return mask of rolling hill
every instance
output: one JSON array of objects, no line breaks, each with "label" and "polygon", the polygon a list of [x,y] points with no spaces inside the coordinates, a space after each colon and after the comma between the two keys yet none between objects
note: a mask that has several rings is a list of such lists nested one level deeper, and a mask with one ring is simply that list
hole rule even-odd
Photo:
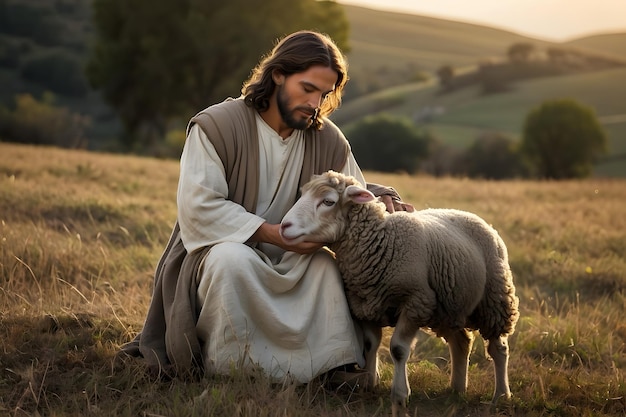
[{"label": "rolling hill", "polygon": [[368,74],[389,75],[385,83],[393,84],[391,77],[405,75],[409,71],[423,71],[431,73],[443,65],[451,65],[455,67],[473,66],[483,59],[505,56],[508,46],[520,42],[529,42],[542,46],[550,43],[503,30],[472,24],[402,13],[375,10],[357,6],[344,6],[351,28],[350,37],[351,51],[347,54],[353,80]]},{"label": "rolling hill", "polygon": [[506,58],[508,47],[517,43],[528,43],[539,49],[545,49],[549,47],[573,48],[595,54],[599,53],[620,59],[626,59],[626,33],[618,34],[597,35],[570,41],[565,43],[556,43],[524,36],[504,30],[473,24],[402,13],[375,10],[358,6],[344,5],[351,29],[350,39],[351,49],[347,55],[349,60],[352,83],[348,91],[347,100],[371,92],[410,81],[423,79],[426,75],[433,74],[444,65],[450,65],[459,71],[473,69],[481,62]]},{"label": "rolling hill", "polygon": [[[621,71],[609,71],[530,80],[518,83],[507,93],[490,96],[482,95],[474,86],[443,95],[439,94],[434,73],[443,65],[453,66],[457,73],[471,72],[479,63],[505,57],[509,47],[516,43],[530,43],[540,48],[552,46],[571,47],[626,59],[626,34],[597,35],[558,44],[527,37],[508,31],[472,24],[415,15],[381,11],[356,6],[344,5],[350,28],[350,50],[348,54],[351,78],[342,108],[333,116],[339,125],[347,126],[368,114],[384,111],[412,117],[427,108],[440,108],[444,113],[429,123],[429,128],[448,143],[463,147],[484,130],[498,130],[515,137],[519,135],[521,122],[528,109],[544,98],[555,96],[569,96],[594,107],[610,134],[614,153],[626,152],[626,130],[622,117],[626,112],[622,86],[626,84],[626,75]],[[15,94],[27,92],[39,96],[47,87],[22,78],[18,64],[29,60],[32,53],[40,54],[48,48],[58,51],[63,48],[80,58],[86,55],[89,36],[93,32],[86,3],[76,3],[78,7],[66,16],[54,16],[56,22],[75,29],[79,27],[81,36],[60,39],[61,44],[47,44],[5,34],[0,35],[5,61],[0,60],[0,104],[8,105]],[[105,105],[97,92],[91,91],[83,97],[74,97],[57,94],[57,103],[75,112],[91,116],[93,124],[90,134],[90,148],[101,149],[109,139],[119,133],[119,125],[113,112]],[[20,55],[7,54],[17,44]]]},{"label": "rolling hill", "polygon": [[[626,165],[623,160],[626,155],[626,103],[622,86],[626,84],[626,68],[617,69],[564,76],[539,78],[516,83],[510,91],[498,94],[483,95],[478,87],[470,87],[447,94],[440,94],[440,87],[435,83],[415,83],[388,88],[345,103],[333,114],[333,120],[344,129],[349,129],[351,125],[368,115],[384,112],[409,118],[429,130],[443,142],[459,149],[465,148],[484,132],[501,132],[514,139],[519,139],[525,117],[530,109],[545,100],[559,98],[572,98],[594,109],[609,137],[611,158],[596,167],[597,175],[626,177]],[[433,117],[424,117],[430,111]]]},{"label": "rolling hill", "polygon": [[626,34],[622,33],[614,33],[610,34],[603,34],[590,36],[574,40],[564,43],[565,46],[569,46],[597,51],[617,55],[626,56]]},{"label": "rolling hill", "polygon": [[[393,80],[385,80],[388,86],[347,100],[333,116],[333,120],[345,130],[365,116],[383,112],[406,117],[425,127],[443,142],[459,149],[465,148],[482,133],[498,131],[516,140],[520,137],[524,119],[530,109],[545,100],[557,98],[572,98],[594,109],[609,137],[611,157],[596,167],[596,175],[626,177],[626,104],[623,87],[626,83],[626,68],[613,69],[530,79],[516,82],[506,92],[485,95],[478,86],[471,86],[443,95],[436,79],[394,85]],[[345,6],[352,28],[352,50],[348,56],[352,81],[359,82],[361,76],[370,77],[374,74],[398,77],[409,69],[431,73],[445,63],[471,72],[481,60],[505,57],[508,47],[515,43],[528,42],[539,48],[557,47],[570,48],[593,54],[599,54],[619,59],[626,59],[626,34],[597,35],[560,44],[524,37],[510,32],[457,22],[389,12],[382,12],[355,6]],[[423,117],[431,112],[433,117]]]}]

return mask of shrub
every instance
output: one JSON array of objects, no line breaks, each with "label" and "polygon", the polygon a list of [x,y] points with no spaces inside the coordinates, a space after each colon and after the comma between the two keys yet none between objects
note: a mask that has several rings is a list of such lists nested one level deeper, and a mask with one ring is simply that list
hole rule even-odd
[{"label": "shrub", "polygon": [[511,139],[502,134],[495,132],[486,132],[475,140],[471,146],[464,153],[462,159],[462,164],[465,174],[471,178],[500,179],[513,178],[521,176],[524,172],[522,159],[516,147],[516,143]]},{"label": "shrub", "polygon": [[16,107],[13,112],[6,108],[0,108],[0,139],[7,141],[20,143],[53,145],[71,148],[86,147],[85,129],[90,125],[89,117],[75,113],[71,113],[68,109],[53,106],[54,97],[49,93],[44,96],[43,101],[38,101],[29,94],[22,94],[15,97]]},{"label": "shrub", "polygon": [[15,68],[19,67],[20,62],[20,58],[22,47],[20,41],[11,38],[6,36],[0,36],[0,66],[11,68]]},{"label": "shrub", "polygon": [[434,138],[429,145],[428,158],[421,163],[421,170],[435,177],[453,176],[463,174],[462,168],[462,164],[459,162],[463,156],[459,150],[452,146],[443,142],[438,138]]},{"label": "shrub", "polygon": [[419,167],[419,161],[428,155],[429,143],[431,139],[427,133],[421,131],[413,125],[409,119],[396,117],[382,113],[380,114],[366,117],[352,128],[348,130],[348,136],[352,145],[353,152],[360,166],[364,169],[376,170],[386,172],[404,171],[410,173],[416,172]]},{"label": "shrub", "polygon": [[51,4],[47,2],[27,2],[14,0],[12,1],[5,1],[0,3],[1,10],[0,15],[0,32],[17,36],[26,37],[42,45],[50,46],[58,44],[62,39],[64,29],[62,21],[55,13]]},{"label": "shrub", "polygon": [[588,177],[592,172],[593,164],[597,157],[606,154],[608,145],[606,133],[602,128],[593,110],[572,99],[546,100],[537,107],[531,110],[525,120],[520,151],[527,159],[532,170],[541,178],[559,179]]},{"label": "shrub", "polygon": [[448,88],[455,74],[454,68],[450,65],[445,65],[436,70],[436,75],[438,76],[440,85],[445,88]]},{"label": "shrub", "polygon": [[22,77],[28,80],[39,84],[56,93],[76,97],[83,97],[89,90],[80,59],[75,55],[65,50],[59,49],[52,49],[33,56],[26,60],[23,64],[21,70]]}]

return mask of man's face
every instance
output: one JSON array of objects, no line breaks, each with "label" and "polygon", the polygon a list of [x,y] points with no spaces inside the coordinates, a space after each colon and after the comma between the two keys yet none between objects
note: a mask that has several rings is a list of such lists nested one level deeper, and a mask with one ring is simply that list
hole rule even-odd
[{"label": "man's face", "polygon": [[333,91],[339,75],[332,68],[321,66],[312,66],[306,71],[288,76],[279,76],[277,84],[277,93],[276,97],[278,110],[285,124],[290,128],[303,130],[310,127],[317,113],[327,94]]}]

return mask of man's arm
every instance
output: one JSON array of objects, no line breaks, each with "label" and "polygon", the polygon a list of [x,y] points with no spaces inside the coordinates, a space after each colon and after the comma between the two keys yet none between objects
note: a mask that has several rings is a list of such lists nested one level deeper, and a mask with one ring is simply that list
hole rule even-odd
[{"label": "man's arm", "polygon": [[386,206],[388,212],[392,213],[396,211],[403,211],[412,212],[415,210],[412,204],[406,203],[402,201],[400,196],[394,188],[385,186],[379,184],[373,183],[367,183],[366,185],[367,189],[380,199]]}]

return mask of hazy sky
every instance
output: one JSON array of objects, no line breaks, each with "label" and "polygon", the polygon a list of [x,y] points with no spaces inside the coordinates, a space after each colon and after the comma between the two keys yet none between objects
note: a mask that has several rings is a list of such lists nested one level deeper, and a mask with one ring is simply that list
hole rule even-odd
[{"label": "hazy sky", "polygon": [[404,12],[466,22],[481,24],[509,30],[520,34],[551,41],[561,41],[591,34],[613,32],[626,32],[626,0],[425,0],[338,0],[339,3],[359,5],[374,9]]}]

